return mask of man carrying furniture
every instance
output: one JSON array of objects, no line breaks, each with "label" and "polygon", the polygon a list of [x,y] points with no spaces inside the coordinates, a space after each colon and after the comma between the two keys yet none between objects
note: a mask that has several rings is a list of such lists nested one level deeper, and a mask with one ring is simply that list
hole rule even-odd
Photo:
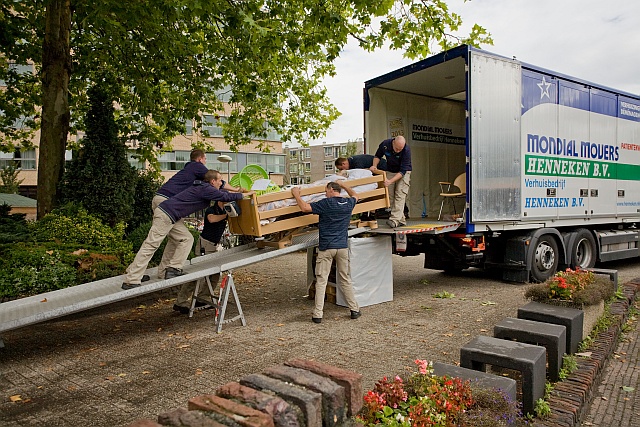
[{"label": "man carrying furniture", "polygon": [[[360,155],[355,155],[348,158],[340,157],[335,161],[336,170],[337,169],[341,171],[353,169],[370,169],[373,164],[374,156],[369,154],[358,154]],[[378,169],[382,170],[386,170],[386,159],[381,159],[378,165]]]},{"label": "man carrying furniture", "polygon": [[[148,235],[132,262],[127,269],[121,289],[132,289],[140,286],[145,271],[150,260],[164,238],[171,233],[174,228],[184,226],[181,222],[183,218],[195,212],[209,207],[211,201],[228,202],[244,198],[241,193],[233,193],[219,190],[223,183],[221,174],[214,170],[208,170],[202,181],[196,179],[190,187],[163,202],[155,209],[152,225]],[[167,273],[164,278],[169,278],[169,272],[174,271],[179,273],[170,277],[176,277],[182,274],[182,267],[187,258],[193,244],[193,236],[189,233],[177,241],[170,256],[167,260]],[[249,192],[245,194],[249,196],[254,192]]]},{"label": "man carrying furniture", "polygon": [[[326,187],[326,198],[310,204],[301,199],[299,186],[292,188],[291,192],[302,212],[315,214],[319,215],[319,244],[315,271],[316,275],[316,284],[315,305],[311,319],[315,323],[322,323],[323,311],[326,288],[333,260],[336,259],[336,272],[339,279],[338,284],[350,309],[350,319],[356,319],[362,315],[354,294],[351,277],[348,243],[348,229],[353,209],[358,200],[358,196],[353,189],[345,185],[343,181],[329,182]],[[344,198],[340,195],[343,188],[350,197]]]},{"label": "man carrying furniture", "polygon": [[391,201],[391,213],[387,225],[393,228],[406,225],[406,220],[404,212],[405,202],[409,190],[410,182],[410,175],[412,170],[410,149],[402,135],[397,137],[384,140],[379,146],[376,152],[373,160],[373,164],[370,169],[375,172],[380,164],[381,160],[385,157],[387,162],[386,177],[384,184],[388,188]]}]

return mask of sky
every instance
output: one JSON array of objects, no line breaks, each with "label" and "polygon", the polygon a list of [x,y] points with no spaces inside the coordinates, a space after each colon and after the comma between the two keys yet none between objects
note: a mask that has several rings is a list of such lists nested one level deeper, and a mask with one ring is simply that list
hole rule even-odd
[{"label": "sky", "polygon": [[[535,0],[446,0],[449,9],[459,14],[464,22],[460,34],[467,34],[474,23],[480,24],[491,33],[495,44],[480,46],[485,50],[508,57],[515,57],[520,61],[623,91],[640,95],[640,1],[634,0]],[[366,81],[414,62],[403,58],[402,52],[385,50],[372,53],[362,52],[355,42],[350,42],[336,62],[337,75],[324,81],[331,101],[343,115],[328,130],[326,137],[310,143],[339,143],[363,137],[362,90]]]}]

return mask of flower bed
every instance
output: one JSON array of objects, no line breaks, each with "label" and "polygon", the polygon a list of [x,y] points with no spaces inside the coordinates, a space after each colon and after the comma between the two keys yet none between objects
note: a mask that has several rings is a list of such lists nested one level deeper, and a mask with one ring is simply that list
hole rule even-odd
[{"label": "flower bed", "polygon": [[534,285],[526,291],[525,297],[537,302],[580,309],[584,311],[583,332],[583,337],[588,336],[595,325],[604,312],[604,302],[614,295],[614,289],[609,278],[597,275],[590,271],[568,269],[557,274],[543,283]]},{"label": "flower bed", "polygon": [[432,365],[424,360],[415,360],[419,370],[405,378],[398,376],[390,380],[386,377],[377,382],[374,388],[365,394],[363,407],[357,416],[357,421],[365,426],[382,425],[402,427],[438,426],[458,426],[511,425],[518,416],[517,403],[513,402],[502,392],[495,390],[485,390],[473,388],[469,381],[463,381],[458,378],[441,377],[434,375]]}]

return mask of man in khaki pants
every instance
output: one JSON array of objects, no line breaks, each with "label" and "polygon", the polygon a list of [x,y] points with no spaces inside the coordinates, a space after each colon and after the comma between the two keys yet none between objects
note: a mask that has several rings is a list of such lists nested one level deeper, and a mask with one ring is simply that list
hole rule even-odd
[{"label": "man in khaki pants", "polygon": [[391,213],[386,225],[392,228],[406,225],[406,219],[404,213],[405,201],[409,190],[410,182],[410,175],[412,170],[410,149],[402,135],[397,137],[384,140],[379,146],[376,152],[373,160],[373,164],[370,169],[375,172],[384,156],[386,159],[386,168],[384,185],[388,187],[391,205]]},{"label": "man in khaki pants", "polygon": [[[127,268],[122,288],[126,290],[135,288],[141,285],[143,274],[147,267],[148,263],[164,238],[171,233],[174,228],[179,227],[183,218],[197,211],[207,208],[212,201],[228,202],[243,199],[243,194],[219,190],[223,183],[222,177],[218,171],[209,170],[205,175],[203,180],[195,180],[190,187],[163,202],[155,209],[152,226],[147,237],[140,248],[133,261]],[[178,240],[172,256],[167,262],[167,272],[164,278],[176,277],[182,274],[182,267],[187,258],[193,244],[193,237],[189,232],[189,236]],[[171,271],[177,272],[167,277]],[[249,196],[254,192],[247,192]]]},{"label": "man in khaki pants", "polygon": [[[326,187],[326,198],[310,204],[301,199],[299,186],[292,188],[291,192],[302,212],[319,214],[319,237],[318,254],[316,264],[316,284],[315,305],[311,319],[315,323],[322,323],[323,311],[326,288],[333,260],[336,259],[336,273],[339,278],[338,284],[350,309],[350,319],[356,319],[362,315],[355,297],[350,272],[350,264],[348,242],[348,229],[353,209],[358,199],[354,190],[345,185],[344,181],[329,182]],[[343,198],[340,193],[343,188],[350,197]]]}]

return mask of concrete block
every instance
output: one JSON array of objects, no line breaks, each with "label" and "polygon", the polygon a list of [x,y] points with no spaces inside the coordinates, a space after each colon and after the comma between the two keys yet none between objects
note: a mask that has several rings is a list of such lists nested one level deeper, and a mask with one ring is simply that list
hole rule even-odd
[{"label": "concrete block", "polygon": [[583,338],[583,330],[584,314],[582,310],[572,308],[556,306],[535,302],[531,302],[522,307],[518,308],[517,317],[521,319],[531,320],[565,326],[566,328],[566,348],[568,353],[572,354],[577,352],[579,345]]},{"label": "concrete block", "polygon": [[276,427],[302,427],[304,418],[300,409],[296,405],[291,405],[279,397],[274,395],[265,393],[249,387],[244,386],[236,382],[231,382],[219,387],[216,391],[216,395],[229,399],[241,402],[272,417]]},{"label": "concrete block", "polygon": [[244,377],[240,380],[240,384],[259,390],[268,390],[282,398],[290,404],[295,405],[300,408],[304,416],[304,423],[309,427],[322,427],[322,394],[291,384],[260,374],[253,374]]},{"label": "concrete block", "polygon": [[286,365],[308,370],[316,374],[329,378],[341,386],[345,388],[345,395],[348,405],[348,416],[353,416],[360,410],[363,404],[363,398],[364,394],[362,382],[362,375],[357,373],[326,364],[320,362],[302,359],[292,359],[285,362]]},{"label": "concrete block", "polygon": [[275,427],[272,418],[268,415],[252,408],[230,400],[214,395],[202,395],[190,399],[188,402],[188,409],[212,412],[223,415],[236,422],[243,427]]},{"label": "concrete block", "polygon": [[345,397],[345,392],[344,388],[328,378],[316,374],[310,371],[289,366],[277,365],[263,371],[263,374],[273,378],[299,385],[322,395],[322,408],[323,426],[328,427],[342,424],[346,416],[347,411]]},{"label": "concrete block", "polygon": [[484,372],[486,364],[520,371],[522,375],[522,401],[523,413],[529,413],[534,414],[535,402],[544,396],[545,380],[546,351],[543,347],[483,336],[478,336],[460,348],[460,365],[465,368],[477,370]]},{"label": "concrete block", "polygon": [[566,326],[523,319],[511,318],[505,318],[494,326],[494,337],[504,339],[511,339],[525,343],[544,346],[547,350],[548,366],[548,376],[551,381],[556,382],[559,380],[559,373],[562,366],[563,357],[566,352]]}]

